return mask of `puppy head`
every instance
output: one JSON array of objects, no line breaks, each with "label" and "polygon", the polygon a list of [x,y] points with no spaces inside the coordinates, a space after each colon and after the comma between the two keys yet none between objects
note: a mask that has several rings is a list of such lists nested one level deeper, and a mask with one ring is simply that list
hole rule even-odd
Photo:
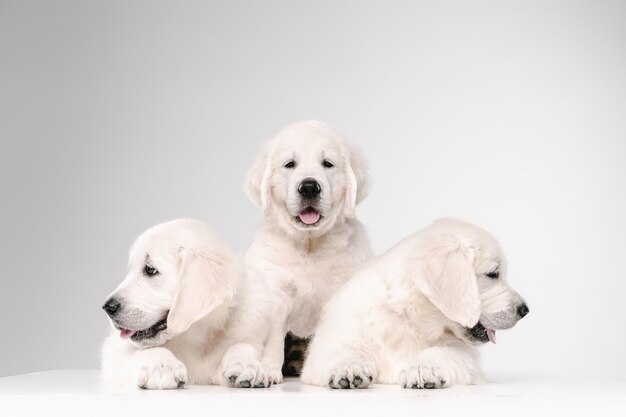
[{"label": "puppy head", "polygon": [[347,145],[339,134],[326,124],[315,121],[295,123],[285,128],[272,140],[267,144],[254,163],[247,176],[245,188],[247,194],[263,211],[266,216],[273,217],[287,233],[308,232],[315,232],[320,235],[331,229],[338,219],[354,216],[355,208],[367,195],[369,188],[369,179],[364,158],[358,150]]},{"label": "puppy head", "polygon": [[520,295],[509,286],[506,280],[506,262],[500,246],[494,237],[484,230],[467,223],[450,219],[441,219],[423,231],[421,238],[422,246],[418,253],[420,269],[416,281],[418,289],[449,319],[463,326],[463,331],[459,333],[467,342],[476,343],[491,341],[495,343],[495,333],[497,329],[506,329],[512,327],[529,312],[527,305]]},{"label": "puppy head", "polygon": [[205,223],[188,219],[179,219],[152,227],[137,238],[130,251],[127,277],[108,298],[103,307],[115,329],[120,330],[120,337],[128,339],[139,347],[157,346],[185,331],[196,321],[206,316],[219,306],[227,304],[233,296],[238,277],[238,265],[235,255],[221,242],[214,235]]}]

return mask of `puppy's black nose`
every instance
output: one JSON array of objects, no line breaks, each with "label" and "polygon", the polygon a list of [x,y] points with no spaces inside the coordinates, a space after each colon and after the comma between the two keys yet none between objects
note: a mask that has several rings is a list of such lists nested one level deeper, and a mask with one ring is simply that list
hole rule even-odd
[{"label": "puppy's black nose", "polygon": [[300,184],[298,188],[298,192],[304,197],[308,199],[311,199],[319,195],[321,191],[321,187],[317,181],[313,179],[304,179]]},{"label": "puppy's black nose", "polygon": [[116,313],[120,307],[120,303],[116,300],[112,298],[108,299],[102,307],[103,310],[111,317],[113,317]]},{"label": "puppy's black nose", "polygon": [[526,316],[529,312],[529,309],[527,305],[525,304],[521,304],[517,309],[518,315],[522,318]]}]

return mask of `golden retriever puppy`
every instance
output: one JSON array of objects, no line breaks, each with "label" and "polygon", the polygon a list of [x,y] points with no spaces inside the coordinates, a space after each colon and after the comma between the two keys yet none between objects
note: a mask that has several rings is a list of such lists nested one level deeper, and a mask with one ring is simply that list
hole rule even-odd
[{"label": "golden retriever puppy", "polygon": [[265,217],[245,258],[250,281],[265,283],[246,306],[248,318],[242,320],[235,330],[237,343],[226,353],[223,363],[225,377],[236,387],[256,386],[256,373],[261,364],[270,369],[272,382],[278,383],[282,381],[281,367],[283,362],[285,336],[289,332],[299,338],[308,338],[315,332],[324,304],[352,274],[357,267],[373,255],[365,229],[355,217],[355,207],[368,195],[369,179],[364,160],[360,152],[347,144],[339,134],[324,123],[313,121],[293,124],[284,129],[264,147],[248,173],[245,187],[248,195],[262,210]]},{"label": "golden retriever puppy", "polygon": [[104,344],[102,352],[102,370],[105,381],[137,386],[149,389],[170,389],[182,387],[187,382],[195,384],[223,384],[220,362],[226,347],[224,335],[235,305],[234,298],[243,276],[243,265],[234,252],[212,232],[206,224],[196,220],[180,219],[154,226],[143,233],[135,242],[130,250],[127,277],[107,299],[103,307],[114,329]]},{"label": "golden retriever puppy", "polygon": [[481,381],[480,371],[474,346],[490,341],[495,343],[496,330],[511,328],[530,311],[522,297],[507,284],[505,258],[496,239],[484,230],[458,220],[444,219],[405,239],[387,252],[364,265],[327,305],[304,365],[302,379],[305,383],[336,388],[365,388],[373,383],[398,384],[405,388],[440,388],[457,384],[466,385]]}]

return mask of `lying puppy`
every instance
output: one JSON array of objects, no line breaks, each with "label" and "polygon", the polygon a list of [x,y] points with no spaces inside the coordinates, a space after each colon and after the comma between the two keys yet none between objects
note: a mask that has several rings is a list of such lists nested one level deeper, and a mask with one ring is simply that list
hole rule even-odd
[{"label": "lying puppy", "polygon": [[465,385],[480,382],[481,378],[475,350],[472,346],[489,341],[495,343],[496,330],[510,328],[529,312],[524,300],[505,283],[506,264],[498,242],[484,230],[464,222],[446,219],[440,220],[418,233],[408,237],[384,254],[365,264],[328,304],[305,361],[302,379],[305,383],[336,388],[365,388],[373,383],[398,384],[406,388],[440,388],[457,384]]},{"label": "lying puppy", "polygon": [[144,232],[135,242],[130,251],[127,277],[108,298],[103,307],[115,330],[106,340],[102,352],[102,368],[104,380],[151,389],[169,389],[182,387],[185,383],[204,384],[226,383],[221,378],[220,361],[225,350],[221,345],[224,341],[223,334],[233,306],[233,299],[242,276],[241,263],[235,254],[213,234],[207,225],[197,220],[181,219],[157,225]]},{"label": "lying puppy", "polygon": [[[363,261],[371,257],[372,253],[364,227],[354,216],[355,208],[367,195],[369,182],[364,160],[358,151],[348,147],[340,135],[322,122],[302,122],[287,127],[268,143],[249,171],[246,183],[247,194],[264,211],[265,219],[246,255],[246,262],[250,280],[267,283],[269,293],[258,292],[246,307],[250,322],[237,328],[239,344],[232,347],[223,359],[224,375],[235,386],[252,386],[256,384],[254,372],[260,361],[271,370],[272,382],[282,381],[281,367],[283,363],[285,335],[289,332],[300,338],[311,337],[316,327],[324,304]],[[256,322],[269,323],[269,329]]]}]

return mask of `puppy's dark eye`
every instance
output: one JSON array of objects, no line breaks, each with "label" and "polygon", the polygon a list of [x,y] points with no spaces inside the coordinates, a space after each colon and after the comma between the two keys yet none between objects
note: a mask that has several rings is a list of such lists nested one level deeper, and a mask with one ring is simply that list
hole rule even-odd
[{"label": "puppy's dark eye", "polygon": [[492,279],[496,279],[499,278],[499,272],[497,269],[496,271],[490,272],[484,275]]},{"label": "puppy's dark eye", "polygon": [[293,160],[291,160],[287,162],[284,166],[286,168],[294,168],[295,166],[295,161]]},{"label": "puppy's dark eye", "polygon": [[325,168],[330,168],[334,167],[334,165],[331,161],[327,160],[324,160],[322,164]]},{"label": "puppy's dark eye", "polygon": [[145,265],[144,270],[144,272],[146,275],[151,277],[156,275],[160,272],[157,269],[151,266],[147,265]]}]

